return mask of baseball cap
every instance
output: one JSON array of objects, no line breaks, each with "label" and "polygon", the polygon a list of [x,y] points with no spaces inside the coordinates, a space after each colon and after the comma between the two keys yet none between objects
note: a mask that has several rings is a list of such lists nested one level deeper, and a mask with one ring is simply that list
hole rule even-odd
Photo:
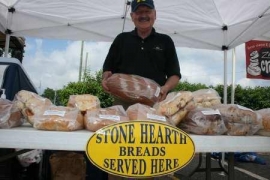
[{"label": "baseball cap", "polygon": [[140,5],[144,5],[150,7],[148,8],[154,9],[155,7],[154,8],[154,4],[153,0],[133,0],[131,4],[131,6],[132,12],[136,11],[136,10]]}]

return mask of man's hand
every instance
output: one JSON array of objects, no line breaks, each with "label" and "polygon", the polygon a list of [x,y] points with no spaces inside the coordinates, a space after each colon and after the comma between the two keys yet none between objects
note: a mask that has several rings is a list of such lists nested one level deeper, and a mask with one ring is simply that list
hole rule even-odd
[{"label": "man's hand", "polygon": [[104,91],[108,93],[110,92],[109,88],[107,86],[107,80],[112,74],[112,72],[110,71],[105,71],[104,73],[103,71],[102,78],[102,86]]},{"label": "man's hand", "polygon": [[165,85],[163,86],[162,86],[160,91],[159,102],[165,100],[168,92],[170,89]]},{"label": "man's hand", "polygon": [[166,82],[164,86],[161,87],[160,95],[159,98],[159,102],[164,100],[165,98],[166,100],[166,97],[169,91],[170,91],[174,88],[176,87],[179,82],[180,78],[176,75],[174,75],[170,77],[169,78]]}]

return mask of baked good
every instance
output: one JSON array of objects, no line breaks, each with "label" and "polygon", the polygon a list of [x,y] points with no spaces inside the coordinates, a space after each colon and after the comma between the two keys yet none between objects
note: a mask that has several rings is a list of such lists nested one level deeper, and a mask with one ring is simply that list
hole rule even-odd
[{"label": "baked good", "polygon": [[261,120],[259,116],[253,110],[240,105],[234,104],[219,104],[221,105],[216,105],[215,108],[219,110],[221,114],[224,118],[226,121],[235,123],[252,124],[260,124],[261,122]]},{"label": "baked good", "polygon": [[166,116],[162,115],[161,114],[157,112],[157,110],[149,106],[138,103],[136,103],[136,104],[129,106],[127,110],[126,111],[128,116],[130,120],[145,120],[156,121],[166,123],[173,125],[174,125],[173,123],[169,121],[169,120]]},{"label": "baked good", "polygon": [[3,128],[10,128],[20,126],[24,123],[24,120],[22,115],[20,109],[18,109],[14,102],[9,100],[0,98],[0,129]]},{"label": "baked good", "polygon": [[50,176],[52,180],[84,180],[86,176],[86,160],[83,153],[75,152],[63,151],[57,152],[57,151],[52,154],[51,154],[49,159],[51,174],[51,176]]},{"label": "baked good", "polygon": [[123,74],[119,73],[115,73],[107,79],[107,85],[109,89],[109,90],[112,95],[129,102],[136,103],[147,104],[145,105],[153,106],[158,100],[160,93],[160,86],[154,81],[150,79],[142,77],[137,75]]},{"label": "baked good", "polygon": [[34,124],[33,125],[34,128],[42,130],[61,131],[70,131],[79,130],[84,128],[83,119],[83,117],[81,113],[77,108],[73,108],[61,106],[57,106],[51,105],[53,106],[49,106],[45,109],[37,114],[37,113],[32,116]]},{"label": "baked good", "polygon": [[221,98],[216,90],[210,88],[208,89],[202,89],[192,92],[193,97],[196,105],[196,107],[208,108],[208,107],[210,108],[215,105],[221,104]]},{"label": "baked good", "polygon": [[15,95],[14,100],[16,102],[16,106],[20,109],[23,115],[28,122],[33,125],[33,120],[32,116],[35,114],[39,114],[44,111],[47,107],[52,105],[52,102],[47,98],[42,97],[35,93],[29,91],[23,90],[21,90]]},{"label": "baked good", "polygon": [[254,133],[253,129],[252,124],[235,123],[225,121],[225,124],[228,130],[227,133],[227,135],[235,136],[239,136],[252,135],[256,133],[257,131],[257,129]]},{"label": "baked good", "polygon": [[180,122],[179,127],[183,130],[189,133],[204,135],[220,135],[224,134],[227,130],[221,115],[219,111],[211,108],[195,108],[187,113],[186,117]]},{"label": "baked good", "polygon": [[215,106],[220,112],[224,120],[226,126],[228,130],[228,135],[251,135],[255,134],[258,130],[262,128],[262,119],[260,115],[252,110],[243,106],[235,104],[223,104]]},{"label": "baked good", "polygon": [[115,123],[129,121],[129,119],[126,112],[123,107],[124,106],[119,105],[115,105],[107,108],[103,108],[88,110],[84,116],[84,124],[86,129],[94,132],[108,125]]},{"label": "baked good", "polygon": [[177,92],[171,92],[167,95],[166,99],[160,102],[155,104],[154,107],[159,113],[166,116],[170,116],[173,115],[181,109],[185,107],[189,102],[193,100],[193,97],[191,92],[189,91],[181,91]]},{"label": "baked good", "polygon": [[69,98],[67,105],[69,107],[75,107],[79,109],[80,111],[85,112],[85,111],[95,109],[100,108],[100,101],[98,97],[93,95],[87,94],[84,94],[80,95],[70,95]]},{"label": "baked good", "polygon": [[173,123],[173,124],[177,126],[185,117],[187,115],[188,111],[188,110],[184,108],[179,110],[177,110],[179,111],[174,114],[168,117]]},{"label": "baked good", "polygon": [[261,129],[259,130],[255,133],[256,135],[265,136],[270,136],[270,131],[269,130]]},{"label": "baked good", "polygon": [[258,113],[261,117],[262,119],[262,129],[266,131],[269,131],[270,133],[270,108],[265,108],[263,109],[261,109],[254,112]]}]

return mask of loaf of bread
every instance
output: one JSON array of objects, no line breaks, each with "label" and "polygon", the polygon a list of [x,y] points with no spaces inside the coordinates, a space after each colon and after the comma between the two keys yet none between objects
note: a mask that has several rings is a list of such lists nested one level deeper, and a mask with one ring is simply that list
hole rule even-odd
[{"label": "loaf of bread", "polygon": [[86,112],[84,111],[100,108],[100,101],[98,97],[93,95],[87,94],[83,94],[81,95],[70,95],[69,98],[67,105],[69,107],[74,107],[78,108],[81,112]]},{"label": "loaf of bread", "polygon": [[174,114],[170,116],[167,117],[171,120],[170,121],[176,126],[179,125],[179,124],[186,116],[188,112],[188,110],[184,108],[183,108],[179,110]]},{"label": "loaf of bread", "polygon": [[176,113],[170,116],[167,117],[177,126],[178,124],[179,126],[179,124],[186,116],[189,111],[194,109],[196,108],[195,103],[193,100],[190,100],[184,107],[179,109]]},{"label": "loaf of bread", "polygon": [[[189,102],[193,100],[192,92],[188,91],[180,91],[178,92],[171,92],[167,95],[166,99],[160,102],[155,104],[154,107],[160,114],[167,116],[171,116],[173,115],[181,109],[185,107]],[[191,107],[190,104],[189,106]]]},{"label": "loaf of bread", "polygon": [[50,174],[51,179],[54,180],[85,180],[86,174],[86,160],[83,153],[77,152],[61,151],[57,151],[50,155],[50,156],[49,160],[51,173]]},{"label": "loaf of bread", "polygon": [[52,105],[50,106],[49,106],[45,109],[37,114],[37,113],[32,116],[33,122],[34,122],[33,127],[37,129],[43,130],[60,131],[72,131],[79,130],[84,128],[83,119],[83,117],[79,109],[75,108],[60,106],[56,106]]},{"label": "loaf of bread", "polygon": [[20,109],[24,117],[29,123],[33,125],[34,124],[32,116],[35,114],[41,114],[41,112],[45,112],[44,111],[47,107],[52,105],[52,103],[49,99],[42,97],[39,95],[30,91],[22,90],[15,95],[14,100],[16,102],[16,106]]},{"label": "loaf of bread", "polygon": [[236,136],[244,136],[253,135],[259,130],[256,128],[254,128],[252,124],[235,123],[225,121],[225,124],[228,130],[227,133],[227,135]]},{"label": "loaf of bread", "polygon": [[107,85],[111,94],[114,96],[118,97],[118,98],[128,102],[146,104],[146,105],[153,106],[158,100],[160,93],[160,86],[154,81],[150,79],[146,78],[136,75],[123,74],[119,73],[116,73],[107,79]]},{"label": "loaf of bread", "polygon": [[216,107],[220,112],[223,118],[228,131],[227,130],[228,135],[253,135],[260,129],[262,129],[262,119],[260,115],[252,110],[243,106],[235,104],[222,104],[214,106]]},{"label": "loaf of bread", "polygon": [[219,104],[221,105],[216,105],[215,108],[219,110],[221,114],[224,118],[226,120],[229,122],[239,123],[252,124],[256,124],[260,123],[261,120],[260,120],[258,115],[252,110],[243,106],[235,104]]},{"label": "loaf of bread", "polygon": [[261,129],[259,130],[255,133],[256,135],[265,136],[270,136],[270,131],[269,130]]},{"label": "loaf of bread", "polygon": [[142,104],[138,103],[135,104],[130,106],[129,106],[127,110],[126,111],[128,116],[130,120],[145,120],[156,121],[165,123],[169,124],[174,125],[166,116],[162,115],[161,114],[157,112],[157,110],[147,105]]},{"label": "loaf of bread", "polygon": [[20,110],[16,105],[14,101],[10,101],[10,100],[0,98],[0,129],[5,129],[20,126],[24,123],[24,120]]},{"label": "loaf of bread", "polygon": [[221,104],[221,98],[216,90],[210,88],[208,89],[202,89],[192,92],[193,97],[196,105],[196,107],[213,107],[213,106]]},{"label": "loaf of bread", "polygon": [[265,108],[263,109],[261,109],[254,112],[258,113],[261,117],[262,119],[262,129],[266,131],[269,131],[270,133],[270,108]]},{"label": "loaf of bread", "polygon": [[111,124],[116,123],[122,122],[129,121],[129,119],[126,112],[123,107],[124,106],[119,105],[115,105],[107,108],[103,108],[88,110],[84,116],[84,124],[86,129],[94,132],[106,126]]},{"label": "loaf of bread", "polygon": [[219,111],[214,109],[208,108],[196,108],[190,111],[189,111],[185,118],[181,121],[179,125],[180,129],[181,129],[189,133],[204,135],[220,135],[224,134],[227,130],[221,115]]}]

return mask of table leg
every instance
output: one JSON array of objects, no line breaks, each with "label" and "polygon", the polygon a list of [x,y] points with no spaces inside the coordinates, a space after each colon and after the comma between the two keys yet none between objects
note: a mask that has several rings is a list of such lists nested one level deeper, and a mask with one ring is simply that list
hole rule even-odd
[{"label": "table leg", "polygon": [[206,180],[211,180],[211,153],[206,153]]},{"label": "table leg", "polygon": [[199,171],[202,163],[202,153],[199,153],[199,160],[198,164],[194,170],[187,176],[191,177],[195,172]]},{"label": "table leg", "polygon": [[233,152],[229,152],[228,155],[228,179],[230,180],[234,180],[234,153]]}]

